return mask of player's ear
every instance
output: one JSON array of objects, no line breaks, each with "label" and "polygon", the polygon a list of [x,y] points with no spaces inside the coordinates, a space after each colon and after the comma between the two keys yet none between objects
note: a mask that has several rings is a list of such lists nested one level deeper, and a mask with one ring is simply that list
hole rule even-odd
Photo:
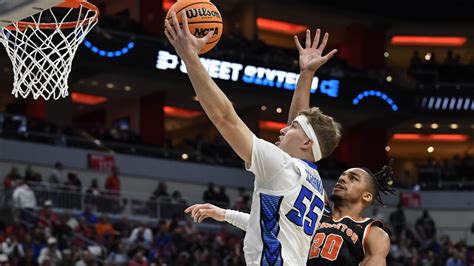
[{"label": "player's ear", "polygon": [[362,199],[365,201],[363,202],[370,203],[373,201],[373,194],[369,192],[364,192],[362,196]]},{"label": "player's ear", "polygon": [[312,140],[308,139],[307,139],[302,143],[301,148],[304,150],[310,149],[312,148],[312,144],[313,144]]}]

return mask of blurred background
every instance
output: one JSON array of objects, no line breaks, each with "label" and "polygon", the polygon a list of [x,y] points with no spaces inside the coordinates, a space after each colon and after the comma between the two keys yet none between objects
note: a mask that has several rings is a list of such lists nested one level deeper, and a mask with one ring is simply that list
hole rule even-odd
[{"label": "blurred background", "polygon": [[[2,251],[14,266],[41,259],[42,248],[56,246],[63,258],[50,259],[69,266],[80,260],[85,264],[130,265],[134,263],[165,265],[243,265],[242,233],[226,225],[212,222],[195,224],[182,212],[190,203],[213,202],[222,207],[249,211],[254,176],[245,172],[241,161],[225,142],[203,112],[178,58],[163,33],[164,16],[174,0],[92,0],[101,10],[100,21],[77,51],[69,81],[70,97],[56,101],[17,99],[11,95],[13,74],[10,60],[2,48],[0,55],[0,175],[3,179],[0,236]],[[214,0],[224,19],[224,32],[219,43],[203,60],[211,75],[231,100],[242,119],[258,136],[274,143],[285,124],[298,72],[298,53],[294,46],[293,35],[304,41],[305,29],[319,29],[330,34],[327,52],[336,47],[340,52],[317,72],[312,87],[311,103],[343,124],[343,140],[331,157],[317,163],[329,193],[337,178],[349,166],[366,166],[376,171],[391,158],[395,158],[395,184],[400,194],[385,198],[388,207],[375,206],[366,214],[384,220],[392,242],[388,265],[474,265],[474,68],[473,1],[458,0],[438,6],[428,1],[359,3],[334,3],[304,0],[287,1],[279,0]]]}]

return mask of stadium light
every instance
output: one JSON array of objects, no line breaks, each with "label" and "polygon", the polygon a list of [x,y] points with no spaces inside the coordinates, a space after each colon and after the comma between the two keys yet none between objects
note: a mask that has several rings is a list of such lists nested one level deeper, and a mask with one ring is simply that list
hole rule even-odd
[{"label": "stadium light", "polygon": [[397,35],[392,37],[391,42],[392,45],[405,45],[428,46],[458,46],[456,47],[463,46],[466,42],[468,37],[460,36],[409,36]]}]

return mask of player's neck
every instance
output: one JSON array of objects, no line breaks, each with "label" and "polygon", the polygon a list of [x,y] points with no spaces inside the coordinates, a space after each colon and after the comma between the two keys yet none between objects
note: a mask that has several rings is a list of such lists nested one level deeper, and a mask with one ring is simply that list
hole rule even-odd
[{"label": "player's neck", "polygon": [[334,206],[332,215],[333,219],[337,220],[343,217],[347,216],[359,219],[364,217],[363,216],[363,207],[359,206],[357,205],[359,204],[350,204],[340,203]]}]

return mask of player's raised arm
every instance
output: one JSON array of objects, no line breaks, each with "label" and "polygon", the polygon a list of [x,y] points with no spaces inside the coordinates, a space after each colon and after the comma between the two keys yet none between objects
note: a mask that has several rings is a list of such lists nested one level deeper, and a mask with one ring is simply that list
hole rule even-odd
[{"label": "player's raised arm", "polygon": [[197,38],[190,33],[187,21],[186,12],[182,12],[183,16],[183,27],[180,26],[176,17],[176,13],[172,12],[172,16],[173,26],[166,19],[165,24],[165,33],[178,54],[183,60],[186,65],[189,78],[199,99],[200,104],[209,118],[236,153],[247,163],[251,162],[252,140],[253,134],[238,116],[230,101],[211,78],[206,70],[199,60],[198,53],[201,49],[212,36],[212,31],[205,37],[201,38]]},{"label": "player's raised arm", "polygon": [[320,29],[317,29],[315,35],[313,43],[311,45],[311,33],[309,29],[306,32],[306,37],[305,48],[302,47],[296,35],[294,36],[294,40],[299,53],[299,58],[300,74],[295,91],[293,95],[288,118],[288,125],[292,122],[299,112],[310,107],[310,90],[313,78],[316,71],[330,59],[331,59],[338,50],[334,49],[323,57],[323,53],[329,37],[329,33],[325,33],[320,44]]}]

